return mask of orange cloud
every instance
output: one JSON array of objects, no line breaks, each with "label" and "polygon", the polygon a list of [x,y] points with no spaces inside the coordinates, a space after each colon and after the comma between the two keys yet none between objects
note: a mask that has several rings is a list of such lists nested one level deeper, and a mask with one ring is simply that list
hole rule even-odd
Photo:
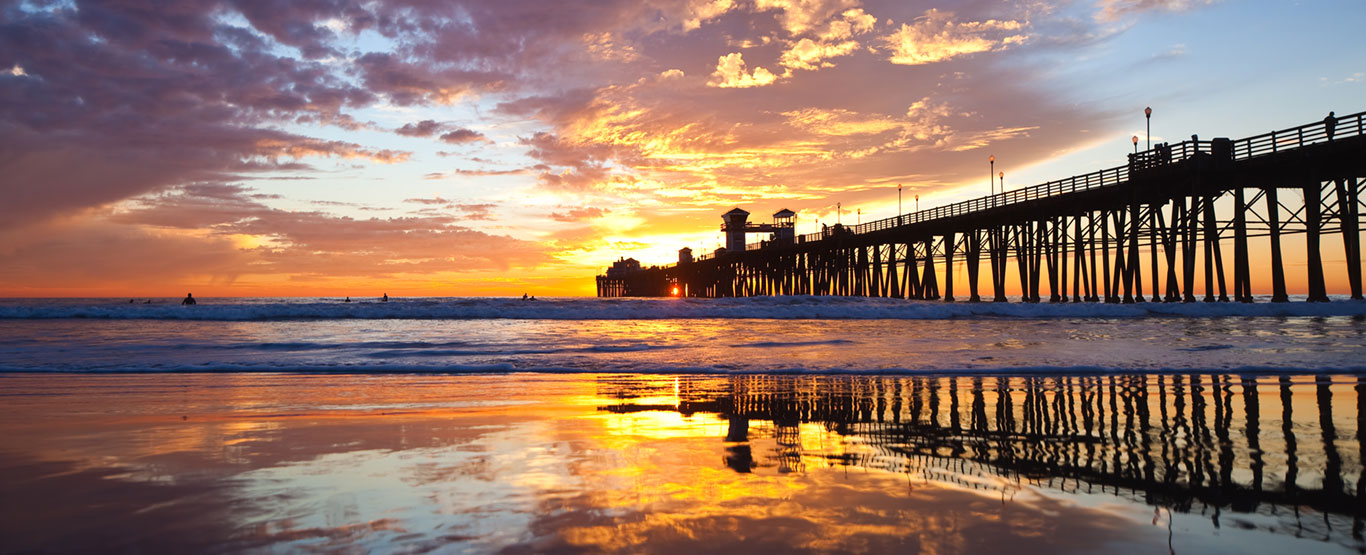
[{"label": "orange cloud", "polygon": [[914,65],[934,63],[969,54],[999,50],[1021,43],[1027,39],[1026,35],[1016,34],[1025,26],[1021,22],[992,20],[955,22],[953,13],[931,9],[910,24],[903,24],[897,32],[885,38],[884,42],[892,49],[892,55],[889,59],[893,64]]},{"label": "orange cloud", "polygon": [[709,86],[724,88],[745,88],[765,86],[774,83],[778,77],[763,67],[756,67],[752,72],[747,69],[741,53],[737,52],[721,56],[718,60],[716,69],[708,82]]}]

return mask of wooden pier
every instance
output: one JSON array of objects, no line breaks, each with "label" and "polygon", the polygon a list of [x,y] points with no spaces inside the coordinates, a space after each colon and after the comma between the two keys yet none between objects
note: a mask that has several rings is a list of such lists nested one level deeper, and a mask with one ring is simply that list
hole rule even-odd
[{"label": "wooden pier", "polygon": [[[728,249],[677,264],[597,277],[598,296],[660,296],[723,297],[766,295],[841,295],[953,301],[963,299],[963,291],[955,291],[955,271],[967,271],[966,301],[1006,301],[1007,282],[1015,281],[1025,302],[1064,302],[1225,301],[1252,302],[1252,271],[1269,278],[1272,301],[1288,301],[1283,242],[1290,235],[1303,235],[1308,301],[1328,301],[1321,244],[1325,236],[1340,235],[1351,298],[1362,299],[1360,216],[1366,182],[1366,111],[1327,120],[1242,139],[1189,140],[1132,154],[1127,165],[853,226],[837,225],[821,232]],[[1266,256],[1251,256],[1262,247]]]}]

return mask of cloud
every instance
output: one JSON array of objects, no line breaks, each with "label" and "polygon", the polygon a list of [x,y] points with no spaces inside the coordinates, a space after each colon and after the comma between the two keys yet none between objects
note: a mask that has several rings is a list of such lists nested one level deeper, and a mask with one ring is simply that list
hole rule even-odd
[{"label": "cloud", "polygon": [[[23,294],[29,290],[52,291],[65,289],[77,292],[95,290],[107,294],[119,294],[119,290],[146,290],[189,280],[227,284],[237,279],[250,264],[252,257],[238,248],[232,238],[219,236],[206,238],[136,226],[121,225],[101,219],[87,219],[75,222],[48,222],[23,228],[21,233],[0,234],[7,247],[0,250],[0,289],[11,294]],[[178,290],[162,293],[179,295],[185,292]]]},{"label": "cloud", "polygon": [[595,207],[580,207],[578,208],[573,208],[565,212],[556,212],[550,214],[550,218],[562,222],[575,222],[598,218],[610,212],[606,209]]},{"label": "cloud", "polygon": [[736,52],[722,56],[718,60],[716,69],[708,82],[708,86],[724,88],[745,88],[766,86],[776,81],[778,77],[763,67],[756,67],[752,72],[748,71],[740,53]]},{"label": "cloud", "polygon": [[847,41],[836,43],[822,43],[809,38],[803,38],[782,54],[779,64],[789,69],[815,70],[821,67],[833,67],[833,63],[826,61],[830,58],[849,55],[860,46],[856,41]]},{"label": "cloud", "polygon": [[1100,0],[1097,5],[1101,8],[1095,17],[1097,21],[1106,22],[1113,22],[1128,17],[1151,11],[1181,12],[1217,3],[1219,0]]},{"label": "cloud", "polygon": [[442,206],[458,212],[405,217],[356,219],[319,212],[289,211],[270,208],[250,198],[250,190],[239,186],[208,184],[183,188],[139,200],[108,219],[109,223],[145,229],[156,228],[195,231],[197,235],[206,232],[209,239],[245,241],[249,246],[240,247],[251,260],[240,265],[242,271],[267,274],[378,277],[418,271],[450,271],[499,270],[546,261],[543,249],[534,243],[478,231],[457,225],[462,220],[491,220],[496,204],[455,202],[442,199],[408,199],[404,202]]},{"label": "cloud", "polygon": [[756,0],[755,9],[759,11],[773,10],[778,12],[778,19],[785,30],[792,35],[798,35],[828,19],[833,15],[851,8],[856,8],[858,4],[857,0]]},{"label": "cloud", "polygon": [[703,22],[712,20],[737,8],[739,4],[734,0],[692,0],[686,4],[682,27],[685,32],[700,28]]},{"label": "cloud", "polygon": [[970,54],[1000,50],[1025,41],[1027,37],[1019,32],[1025,27],[1022,22],[993,20],[956,22],[953,13],[931,9],[910,24],[902,24],[898,31],[884,38],[884,43],[892,49],[891,62],[896,64],[911,65],[935,63]]},{"label": "cloud", "polygon": [[828,22],[823,30],[814,37],[803,37],[797,40],[782,54],[779,63],[788,70],[783,76],[788,78],[793,70],[815,70],[821,68],[834,67],[835,63],[828,61],[832,58],[850,55],[860,48],[860,43],[853,38],[865,34],[872,30],[877,19],[862,9],[852,9],[844,12],[838,17]]},{"label": "cloud", "polygon": [[[187,3],[155,10],[124,4],[82,6],[80,10],[28,11],[9,7],[0,21],[0,47],[28,76],[9,76],[0,90],[0,136],[4,136],[6,202],[0,205],[0,229],[74,213],[185,183],[228,180],[264,172],[300,172],[312,169],[300,159],[315,157],[341,157],[391,163],[404,161],[409,153],[343,141],[318,139],[280,130],[280,125],[306,121],[352,126],[355,122],[341,110],[374,102],[375,96],[319,62],[276,54],[273,39],[317,53],[328,50],[317,43],[331,35],[267,24],[254,30],[223,23],[217,7]],[[306,13],[283,7],[275,15],[307,17]]]},{"label": "cloud", "polygon": [[476,170],[456,169],[449,172],[437,172],[426,174],[423,179],[444,179],[461,176],[468,177],[493,177],[502,176],[525,175],[532,173],[536,168],[514,168],[516,169],[498,170],[485,170],[487,169]]},{"label": "cloud", "polygon": [[416,137],[429,137],[444,128],[444,125],[433,120],[425,120],[415,123],[409,123],[395,130],[395,133],[403,136]]},{"label": "cloud", "polygon": [[461,128],[442,134],[440,138],[444,142],[451,144],[465,144],[477,142],[487,142],[488,140],[483,134],[469,129]]}]

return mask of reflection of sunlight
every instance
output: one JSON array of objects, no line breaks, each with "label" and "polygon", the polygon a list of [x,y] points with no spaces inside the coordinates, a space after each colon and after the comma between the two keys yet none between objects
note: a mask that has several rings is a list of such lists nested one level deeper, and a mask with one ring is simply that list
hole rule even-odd
[{"label": "reflection of sunlight", "polygon": [[[1167,543],[1166,528],[1150,524],[1154,508],[1137,474],[1123,475],[1125,486],[1104,482],[1112,457],[1120,471],[1158,449],[1111,442],[1109,425],[1065,432],[983,432],[970,426],[974,400],[969,381],[949,390],[950,378],[578,375],[574,376],[252,376],[235,383],[215,377],[119,377],[130,384],[155,379],[197,386],[91,400],[119,418],[60,417],[3,430],[38,464],[73,461],[107,481],[138,486],[137,494],[91,502],[156,515],[206,497],[231,509],[231,531],[277,550],[401,550],[439,544],[454,550],[589,551],[726,551],[774,544],[820,551],[1020,552],[1129,551]],[[1298,441],[1299,487],[1316,488],[1324,481],[1324,422],[1336,427],[1343,492],[1357,488],[1356,376],[1292,377],[1282,391],[1280,377],[1256,378],[1264,481],[1277,487],[1287,465],[1281,417],[1288,413]],[[1122,427],[1129,396],[1110,408],[1108,396],[1130,394],[1145,382],[1121,381],[1113,391],[1103,377],[983,379],[982,413],[997,426],[995,385],[1008,384],[1015,422],[1065,409],[1060,387],[1084,379],[1084,398]],[[1241,383],[1206,375],[1184,378],[1183,427],[1199,400],[1208,423],[1218,401],[1230,432],[1232,465],[1251,466],[1245,445],[1248,405]],[[1293,523],[1291,512],[1225,512],[1225,523],[1255,523],[1253,531],[1232,526],[1216,530],[1197,499],[1187,512],[1172,506],[1188,537],[1214,530],[1216,541],[1260,541]],[[1174,441],[1192,457],[1205,457],[1203,439],[1186,428],[1166,428],[1157,418],[1176,415],[1170,376],[1163,376],[1167,396],[1147,396],[1148,429],[1135,423],[1133,441]],[[1059,470],[1026,468],[1036,448],[1046,452]],[[1351,518],[1336,514],[1321,518],[1341,537]],[[883,417],[881,400],[900,399],[901,418]],[[673,333],[668,322],[641,322],[653,333]],[[1157,485],[1165,492],[1178,491],[1190,476]],[[910,406],[938,391],[939,403]],[[0,407],[0,415],[15,423],[14,410]],[[961,411],[958,424],[948,424],[954,406]],[[1247,487],[1236,473],[1229,487]]]}]

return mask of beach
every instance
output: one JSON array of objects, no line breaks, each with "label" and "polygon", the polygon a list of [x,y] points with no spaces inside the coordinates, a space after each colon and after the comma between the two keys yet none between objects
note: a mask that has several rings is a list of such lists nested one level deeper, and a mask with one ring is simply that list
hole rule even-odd
[{"label": "beach", "polygon": [[208,374],[25,374],[1,375],[0,508],[5,551],[298,552],[302,551],[515,552],[874,551],[1064,553],[1068,552],[1333,553],[1361,551],[1362,421],[1366,383],[1353,376],[1194,374],[1017,377],[829,376],[677,376],[626,374],[370,375]]},{"label": "beach", "polygon": [[347,305],[330,299],[203,299],[198,306],[122,305],[110,300],[0,301],[0,537],[5,551],[75,551],[694,552],[701,550],[964,552],[1358,552],[1362,551],[1366,316],[1362,303],[1070,305],[939,304],[869,299],[761,298],[714,301],[561,299],[408,299]]}]

